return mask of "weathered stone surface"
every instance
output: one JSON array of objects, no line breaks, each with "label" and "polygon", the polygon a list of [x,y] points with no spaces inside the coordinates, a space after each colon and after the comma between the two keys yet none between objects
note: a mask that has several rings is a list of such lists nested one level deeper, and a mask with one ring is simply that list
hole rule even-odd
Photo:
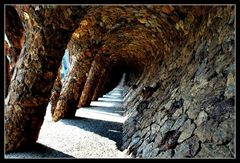
[{"label": "weathered stone surface", "polygon": [[102,92],[104,88],[103,85],[104,87],[104,82],[107,78],[107,73],[105,68],[104,67],[101,71],[100,77],[99,78],[97,82],[97,84],[93,94],[92,101],[95,101],[99,98],[97,97],[100,97]]},{"label": "weathered stone surface", "polygon": [[5,65],[4,69],[5,67],[4,71],[5,69],[4,73],[5,77],[4,83],[5,83],[4,87],[5,95],[4,95],[6,98],[8,91],[8,90],[10,83],[11,78],[10,73],[10,65],[8,59],[6,55],[7,55],[6,53],[8,53],[7,50],[8,52],[8,47],[6,47],[7,46],[8,46],[6,42],[5,40],[5,54],[4,58],[5,64]]},{"label": "weathered stone surface", "polygon": [[233,135],[235,126],[234,125],[234,121],[233,119],[229,119],[220,123],[218,129],[215,130],[213,134],[213,142],[218,145],[220,144],[224,144],[230,141],[230,140],[235,136]]},{"label": "weathered stone surface", "polygon": [[153,154],[154,154],[153,151],[154,150],[153,147],[153,142],[149,144],[145,146],[145,147],[142,152],[142,157],[145,158],[150,158],[154,157]]},{"label": "weathered stone surface", "polygon": [[236,83],[235,80],[236,80],[234,75],[231,73],[229,73],[227,79],[226,87],[225,92],[225,94],[224,94],[226,98],[229,98],[234,96],[235,94],[235,87]]},{"label": "weathered stone surface", "polygon": [[160,131],[163,135],[169,131],[170,131],[170,130],[174,123],[174,121],[170,119],[168,119],[163,125],[160,129]]},{"label": "weathered stone surface", "polygon": [[180,143],[189,138],[189,136],[190,138],[193,132],[196,127],[194,123],[193,123],[189,126],[188,127],[188,128],[184,130],[183,129],[178,140],[178,143]]},{"label": "weathered stone surface", "polygon": [[219,101],[215,103],[214,106],[207,108],[206,110],[208,113],[209,117],[219,122],[221,122],[225,120],[231,115],[234,113],[234,107],[235,103],[233,98],[232,98],[225,100],[220,101],[218,97],[216,101]]},{"label": "weathered stone surface", "polygon": [[235,159],[236,157],[236,145],[235,144],[236,140],[236,136],[235,135],[234,139],[231,140],[227,145],[227,146],[231,152],[231,154]]},{"label": "weathered stone surface", "polygon": [[155,136],[154,145],[153,143],[154,148],[158,148],[160,146],[163,139],[163,135],[162,137],[161,133],[157,133],[156,138]]},{"label": "weathered stone surface", "polygon": [[[165,158],[178,157],[176,158],[193,157],[215,157],[213,153],[216,153],[216,157],[220,156],[225,157],[229,155],[229,151],[225,154],[221,153],[229,148],[233,149],[233,144],[227,142],[235,136],[229,134],[235,132],[225,128],[234,128],[230,119],[234,118],[233,109],[234,101],[233,99],[235,90],[234,88],[235,72],[233,52],[233,39],[232,38],[234,29],[233,24],[228,24],[234,14],[232,8],[222,7],[212,10],[211,7],[207,8],[199,8],[195,10],[197,12],[190,12],[189,8],[179,9],[174,6],[175,10],[167,13],[171,15],[171,12],[177,12],[180,18],[169,18],[176,23],[175,28],[184,35],[187,41],[180,43],[185,45],[180,48],[169,47],[168,40],[163,40],[165,46],[170,48],[170,54],[166,51],[167,56],[159,62],[160,67],[156,66],[149,68],[151,72],[151,78],[148,78],[149,72],[145,76],[146,80],[140,80],[145,82],[137,87],[142,88],[154,82],[154,78],[162,83],[158,91],[154,94],[159,100],[159,106],[149,101],[148,107],[143,108],[144,115],[136,115],[136,117],[149,116],[148,111],[154,107],[159,109],[154,114],[151,126],[155,123],[161,126],[160,131],[155,138],[153,147],[161,150],[157,157]],[[180,131],[179,137],[175,136],[180,144],[171,147],[167,146],[168,142],[175,141],[167,133],[172,132],[174,129]],[[204,144],[211,142],[213,146],[212,150]],[[139,98],[139,102],[135,104],[135,108],[143,99]],[[145,133],[148,137],[141,140],[147,140],[150,134]],[[182,103],[178,101],[182,97]],[[197,17],[201,15],[205,18]],[[130,100],[125,103],[131,103]],[[210,12],[205,15],[206,11]],[[196,27],[193,28],[195,22]],[[145,21],[141,20],[142,24]],[[133,95],[138,97],[138,94]],[[217,152],[217,149],[222,151]]]},{"label": "weathered stone surface", "polygon": [[182,109],[178,109],[172,116],[173,118],[177,118],[183,113],[183,109],[181,108]]},{"label": "weathered stone surface", "polygon": [[191,104],[191,101],[187,100],[185,100],[183,105],[184,111],[185,112],[188,110]]},{"label": "weathered stone surface", "polygon": [[196,158],[219,158],[217,159],[224,158],[231,158],[233,157],[229,149],[225,146],[216,146],[215,144],[211,143],[203,143],[202,145],[201,143],[201,148],[200,152],[196,155]]},{"label": "weathered stone surface", "polygon": [[178,158],[193,157],[196,155],[200,148],[200,143],[197,137],[195,136],[192,137],[179,145],[175,148],[174,157],[174,158]]},{"label": "weathered stone surface", "polygon": [[140,136],[143,137],[147,134],[146,133],[150,131],[150,126],[147,127],[141,131],[141,132]]},{"label": "weathered stone surface", "polygon": [[198,116],[196,120],[196,125],[198,126],[202,123],[206,121],[208,119],[208,115],[205,111],[201,111]]},{"label": "weathered stone surface", "polygon": [[186,120],[187,119],[187,115],[185,114],[183,114],[180,116],[179,117],[175,122],[172,128],[170,129],[172,130],[176,130],[180,128]]},{"label": "weathered stone surface", "polygon": [[143,141],[143,142],[137,149],[137,155],[141,153],[142,153],[143,149],[147,146],[145,145],[148,145],[148,142],[147,141]]},{"label": "weathered stone surface", "polygon": [[189,118],[192,119],[196,119],[198,114],[199,114],[201,110],[202,109],[198,107],[200,106],[192,105],[194,106],[190,106],[187,112],[186,112]]},{"label": "weathered stone surface", "polygon": [[168,119],[168,115],[165,116],[165,117],[161,119],[162,120],[158,123],[161,127]]},{"label": "weathered stone surface", "polygon": [[151,131],[152,133],[156,133],[160,131],[160,126],[159,125],[154,123],[154,124],[151,125]]},{"label": "weathered stone surface", "polygon": [[[73,22],[77,23],[82,16],[76,16],[79,14],[84,12],[78,7],[74,8],[80,10],[71,15],[64,17],[59,16],[58,11],[59,7],[52,7],[50,16],[43,18],[39,23],[38,21],[39,17],[33,13],[35,11],[28,8],[34,8],[34,6],[26,7],[17,5],[20,15],[25,12],[29,14],[29,22],[22,19],[23,24],[28,30],[26,36],[25,44],[19,57],[18,63],[14,71],[14,74],[11,80],[15,81],[17,76],[19,76],[22,71],[26,71],[24,83],[11,82],[9,95],[9,100],[5,105],[6,112],[5,115],[5,151],[10,151],[19,149],[27,144],[30,144],[36,142],[38,137],[39,131],[44,118],[54,80],[57,74],[57,70],[60,64],[62,55],[63,55],[68,41],[70,39],[71,33],[78,25],[72,25]],[[64,24],[70,27],[66,30],[59,27],[52,29],[60,20],[65,21]],[[41,23],[50,21],[55,14],[57,13],[56,22],[44,27]],[[44,79],[43,74],[47,72],[52,72],[54,77],[49,80]],[[14,111],[17,104],[21,107],[22,111],[20,114],[15,113]],[[51,9],[44,7],[39,13],[44,14]],[[62,7],[63,11],[69,9],[74,9],[73,7]],[[36,60],[30,56],[37,54],[37,60]],[[51,34],[47,33],[51,27]],[[22,122],[18,123],[18,119]]]},{"label": "weathered stone surface", "polygon": [[160,144],[159,148],[161,151],[164,150],[172,149],[176,147],[178,138],[179,138],[180,132],[176,130],[172,130],[170,131],[169,131],[164,135]]},{"label": "weathered stone surface", "polygon": [[198,127],[196,129],[194,132],[195,135],[198,136],[199,140],[203,142],[203,143],[206,142],[212,142],[212,138],[215,131],[218,127],[217,126],[217,122],[212,119],[209,120],[204,122]]},{"label": "weathered stone surface", "polygon": [[172,149],[168,149],[170,150],[162,151],[157,155],[157,158],[164,158],[162,159],[168,158],[172,158],[173,154],[173,150]]},{"label": "weathered stone surface", "polygon": [[[234,77],[230,73],[234,74],[234,67],[230,66],[233,62],[233,55],[227,52],[231,49],[232,43],[224,44],[223,38],[227,39],[226,35],[218,37],[221,30],[223,29],[230,33],[228,27],[221,25],[220,21],[224,22],[230,18],[230,8],[223,11],[227,16],[222,16],[223,12],[217,12],[224,10],[219,8],[209,13],[205,20],[198,18],[195,14],[185,14],[185,20],[177,22],[176,29],[184,33],[188,41],[178,50],[173,48],[171,55],[167,56],[165,61],[160,61],[161,68],[154,66],[148,71],[152,71],[151,75],[151,79],[146,76],[147,80],[142,80],[146,83],[141,86],[148,85],[154,81],[154,75],[157,80],[161,81],[160,87],[156,94],[159,95],[159,106],[149,101],[148,106],[143,108],[144,116],[149,117],[150,109],[159,108],[154,114],[151,126],[155,126],[154,122],[160,126],[160,133],[155,138],[153,148],[161,150],[158,156],[162,158],[179,157],[177,158],[190,157],[194,157],[201,149],[201,143],[212,142],[214,145],[228,143],[233,136],[228,134],[235,132],[226,129],[225,126],[231,126],[232,123],[224,121],[233,116],[232,107],[233,102],[227,101],[226,98],[232,99],[234,90],[232,89],[232,95],[228,94],[227,85],[232,88]],[[177,143],[169,147],[174,149],[175,153],[171,149],[169,150],[168,142],[174,142],[174,138],[168,135],[172,130],[178,130]],[[194,22],[199,25],[194,29],[187,25]],[[198,10],[197,13],[204,16],[204,10]],[[148,140],[150,136],[146,131],[145,135],[148,135],[148,138],[142,138],[142,140]],[[222,18],[217,20],[216,15]],[[141,122],[149,124],[146,120]],[[219,126],[223,121],[225,125]],[[203,26],[204,22],[208,25]],[[222,133],[223,130],[228,132]],[[180,100],[182,97],[182,103]],[[141,98],[139,103],[141,103]]]},{"label": "weathered stone surface", "polygon": [[130,145],[128,146],[135,145],[136,145],[140,142],[141,138],[139,137],[133,137]]},{"label": "weathered stone surface", "polygon": [[7,5],[9,6],[6,6],[6,17],[5,21],[6,25],[5,29],[5,33],[7,37],[10,44],[10,46],[6,55],[8,56],[10,61],[9,64],[12,66],[10,67],[11,75],[12,75],[17,61],[21,51],[24,41],[24,28],[22,24],[19,16],[14,6]]},{"label": "weathered stone surface", "polygon": [[189,119],[187,119],[184,123],[179,129],[179,131],[182,131],[188,129],[191,124],[191,120]]},{"label": "weathered stone surface", "polygon": [[58,71],[57,78],[55,80],[52,90],[50,99],[51,105],[51,114],[53,115],[56,108],[57,103],[59,98],[62,86],[61,79],[60,67]]},{"label": "weathered stone surface", "polygon": [[97,84],[97,80],[100,76],[101,75],[101,71],[103,64],[106,64],[106,61],[105,61],[98,56],[97,55],[92,63],[91,68],[89,71],[88,77],[85,84],[83,89],[82,92],[78,106],[79,107],[89,106],[91,102],[94,92],[95,89]]},{"label": "weathered stone surface", "polygon": [[[74,61],[72,67],[69,71],[70,71],[67,75],[60,94],[53,116],[52,116],[54,121],[58,121],[62,118],[67,118],[74,117],[76,112],[78,103],[81,96],[81,93],[84,87],[87,78],[86,73],[90,70],[91,60],[89,61],[83,62]],[[80,53],[79,59],[84,59],[88,58],[88,57],[84,55],[80,55],[82,53],[78,52]]]}]

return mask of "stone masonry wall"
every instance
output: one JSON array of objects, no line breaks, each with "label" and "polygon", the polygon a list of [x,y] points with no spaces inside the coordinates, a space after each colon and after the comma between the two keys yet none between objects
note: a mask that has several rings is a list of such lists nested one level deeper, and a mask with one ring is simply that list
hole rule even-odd
[{"label": "stone masonry wall", "polygon": [[[201,158],[231,158],[236,156],[235,145],[235,80],[236,76],[235,71],[235,31],[234,6],[224,7],[217,7],[212,9],[202,17],[202,21],[194,28],[194,30],[186,35],[186,42],[180,47],[176,47],[163,59],[161,63],[152,65],[149,69],[148,73],[143,73],[144,77],[140,77],[141,82],[136,89],[129,89],[132,96],[128,97],[124,105],[129,117],[124,126],[123,149],[128,149],[128,153],[134,157],[145,158],[153,157],[160,158],[184,158],[188,157]],[[185,29],[190,26],[189,19],[185,19],[181,28]]]}]

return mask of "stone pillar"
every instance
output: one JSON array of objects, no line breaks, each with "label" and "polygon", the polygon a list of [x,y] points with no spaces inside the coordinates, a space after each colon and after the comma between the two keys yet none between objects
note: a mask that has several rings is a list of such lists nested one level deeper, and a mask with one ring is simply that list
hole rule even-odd
[{"label": "stone pillar", "polygon": [[5,40],[5,51],[4,55],[5,65],[4,77],[5,81],[4,79],[5,84],[4,87],[5,85],[4,91],[5,89],[5,97],[7,96],[9,84],[10,84],[10,66],[7,56],[9,47],[7,42]]},{"label": "stone pillar", "polygon": [[51,105],[51,114],[53,115],[56,108],[57,103],[59,98],[62,86],[61,79],[61,67],[60,65],[58,72],[57,77],[54,83],[50,99]]},{"label": "stone pillar", "polygon": [[103,90],[104,82],[105,81],[107,76],[106,69],[104,68],[103,67],[100,78],[98,79],[96,87],[93,94],[92,101],[97,101],[97,100],[100,96]]},{"label": "stone pillar", "polygon": [[56,78],[58,69],[60,65],[62,57],[72,33],[77,27],[80,20],[84,14],[85,9],[81,7],[47,6],[38,6],[36,5],[32,6],[25,5],[23,6],[17,6],[17,10],[23,23],[27,28],[26,39],[21,53],[17,62],[9,89],[10,89],[7,97],[5,101],[5,152],[17,150],[37,141],[39,132],[42,125],[51,93],[51,89]]},{"label": "stone pillar", "polygon": [[16,10],[13,6],[6,6],[5,10],[6,18],[5,24],[6,22],[5,31],[6,35],[9,41],[10,45],[8,56],[10,58],[11,72],[11,76],[13,73],[13,71],[16,63],[21,51],[24,41],[24,29],[22,23],[18,14]]},{"label": "stone pillar", "polygon": [[9,84],[10,84],[10,79],[11,81],[10,76],[10,65],[8,60],[6,56],[4,57],[5,61],[5,77],[4,75],[5,79],[5,98],[7,96]]},{"label": "stone pillar", "polygon": [[87,106],[89,106],[91,102],[91,100],[93,96],[95,88],[96,88],[97,80],[100,78],[101,74],[102,63],[99,56],[96,56],[95,60],[93,62],[90,70],[89,73],[88,77],[83,89],[81,97],[79,102],[78,107]]},{"label": "stone pillar", "polygon": [[87,78],[87,74],[89,71],[91,64],[92,60],[86,55],[84,55],[85,53],[79,56],[79,58],[72,62],[72,67],[68,70],[70,71],[67,75],[64,83],[63,84],[62,88],[56,108],[52,117],[53,121],[57,121],[62,118],[70,118],[74,117],[77,109],[78,102],[81,96],[82,91]]}]

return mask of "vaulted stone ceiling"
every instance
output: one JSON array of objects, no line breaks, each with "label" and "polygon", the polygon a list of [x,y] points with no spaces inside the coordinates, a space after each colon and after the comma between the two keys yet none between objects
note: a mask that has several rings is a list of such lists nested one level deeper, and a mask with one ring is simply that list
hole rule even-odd
[{"label": "vaulted stone ceiling", "polygon": [[[234,113],[234,100],[235,94],[233,89],[235,76],[234,67],[234,6],[185,6],[173,5],[103,6],[99,5],[93,6],[18,5],[6,7],[6,34],[12,47],[22,51],[14,55],[18,60],[14,65],[15,69],[11,77],[11,81],[5,103],[5,112],[6,151],[16,150],[30,143],[36,142],[43,121],[47,106],[50,100],[53,120],[57,121],[62,118],[73,118],[78,107],[89,105],[92,99],[96,99],[106,92],[114,88],[122,76],[123,72],[127,73],[126,96],[124,106],[130,117],[125,126],[124,148],[128,148],[135,156],[148,157],[155,157],[143,151],[142,146],[148,147],[152,150],[158,149],[157,155],[163,157],[173,156],[172,151],[177,149],[176,154],[182,157],[195,157],[200,151],[199,158],[206,153],[211,156],[210,148],[207,143],[218,145],[234,141],[234,131],[233,127]],[[60,64],[65,49],[69,50],[71,66],[65,80],[62,84],[59,70]],[[218,146],[212,147],[218,151],[228,151],[233,155],[232,146],[226,150],[224,144],[220,150]],[[210,127],[217,126],[223,124],[218,133],[211,131]],[[185,143],[193,145],[194,149],[186,149],[181,146]],[[177,127],[174,122],[183,123]],[[134,124],[135,120],[142,124]],[[200,129],[207,133],[199,133]],[[23,45],[23,32],[25,41]],[[138,136],[140,140],[135,143]],[[223,126],[231,126],[229,129]],[[220,152],[219,156],[225,156]],[[8,56],[13,54],[9,51]]]}]

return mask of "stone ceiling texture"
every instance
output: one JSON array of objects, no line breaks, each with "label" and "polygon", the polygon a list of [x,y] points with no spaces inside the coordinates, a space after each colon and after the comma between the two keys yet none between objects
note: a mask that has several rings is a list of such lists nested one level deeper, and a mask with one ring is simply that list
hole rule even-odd
[{"label": "stone ceiling texture", "polygon": [[[13,66],[14,72],[5,71],[11,78],[10,85],[6,84],[7,95],[5,99],[5,151],[12,151],[17,150],[37,141],[48,103],[51,102],[52,117],[55,122],[63,118],[73,118],[78,107],[89,106],[91,101],[96,99],[116,86],[124,73],[126,74],[124,110],[128,118],[124,125],[123,149],[127,149],[133,157],[154,158],[183,158],[187,157],[202,158],[230,158],[235,157],[235,84],[235,5],[214,6],[148,5],[109,6],[99,5],[93,6],[17,5],[5,7],[5,31],[12,49],[17,49],[15,53],[5,48],[9,61]],[[60,65],[65,49],[69,49],[70,59],[70,68],[65,80],[61,84]]]}]

